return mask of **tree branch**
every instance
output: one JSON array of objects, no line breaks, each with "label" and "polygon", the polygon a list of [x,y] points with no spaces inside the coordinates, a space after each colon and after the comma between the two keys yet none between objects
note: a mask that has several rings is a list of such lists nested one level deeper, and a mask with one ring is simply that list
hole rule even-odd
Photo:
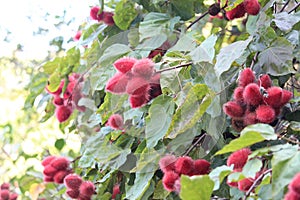
[{"label": "tree branch", "polygon": [[203,135],[198,138],[196,142],[192,144],[189,148],[183,155],[183,156],[187,156],[198,144],[202,141],[207,134],[205,132]]},{"label": "tree branch", "polygon": [[157,70],[156,73],[162,73],[163,72],[172,70],[184,67],[186,67],[192,64],[192,62],[187,62],[189,63],[186,63],[174,66],[169,68],[165,68],[160,70]]},{"label": "tree branch", "polygon": [[287,6],[289,4],[290,0],[287,0],[287,1],[281,9],[280,12],[283,12],[284,10]]},{"label": "tree branch", "polygon": [[289,14],[296,10],[300,5],[300,2],[296,4],[288,13]]},{"label": "tree branch", "polygon": [[208,14],[208,11],[205,12],[190,24],[186,29],[187,30],[191,28],[192,26],[203,18]]}]

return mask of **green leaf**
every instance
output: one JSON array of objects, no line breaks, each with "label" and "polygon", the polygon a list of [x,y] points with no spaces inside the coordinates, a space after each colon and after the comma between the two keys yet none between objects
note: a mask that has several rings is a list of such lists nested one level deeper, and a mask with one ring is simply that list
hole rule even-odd
[{"label": "green leaf", "polygon": [[286,39],[282,37],[278,37],[271,43],[269,47],[262,51],[258,56],[258,61],[256,65],[255,64],[255,68],[259,68],[262,67],[266,73],[276,76],[290,74],[288,73],[294,72],[292,65],[293,53],[293,47],[290,42]]},{"label": "green leaf", "polygon": [[300,12],[298,12],[295,14],[289,14],[286,12],[282,12],[274,14],[275,18],[273,20],[278,28],[281,30],[286,32],[287,31],[291,30],[294,25],[300,21]]},{"label": "green leaf", "polygon": [[185,34],[181,36],[174,46],[172,46],[168,51],[168,52],[177,51],[181,51],[179,52],[185,51],[189,52],[195,49],[196,48],[196,44],[192,36],[187,34]]},{"label": "green leaf", "polygon": [[50,92],[54,92],[59,88],[61,81],[61,76],[57,73],[56,72],[54,73],[49,77],[48,81],[49,83],[47,87]]},{"label": "green leaf", "polygon": [[169,192],[168,191],[164,189],[164,187],[162,183],[162,180],[160,180],[156,185],[156,187],[154,191],[153,199],[156,199],[161,200],[159,199],[164,199],[168,196]]},{"label": "green leaf", "polygon": [[170,96],[161,95],[153,101],[150,108],[149,109],[149,115],[146,119],[146,127],[145,131],[147,142],[147,147],[150,148],[155,147],[159,140],[163,138],[165,135],[168,129],[171,122],[175,106],[175,104]]},{"label": "green leaf", "polygon": [[131,52],[131,48],[126,45],[122,44],[113,44],[106,49],[103,54],[99,60],[100,64],[103,66],[105,66],[112,63],[119,58]]},{"label": "green leaf", "polygon": [[180,197],[184,200],[209,200],[213,191],[214,186],[214,182],[212,181],[208,175],[194,176],[190,177],[183,175],[182,175],[180,179],[181,186]]},{"label": "green leaf", "polygon": [[217,167],[210,172],[209,175],[210,179],[214,181],[214,189],[212,190],[218,190],[220,187],[220,185],[226,176],[228,176],[233,170],[233,166],[229,167],[225,165],[222,166],[218,167]]},{"label": "green leaf", "polygon": [[66,143],[64,139],[58,139],[55,141],[55,145],[54,145],[58,150],[62,150],[62,149],[65,145]]},{"label": "green leaf", "polygon": [[137,12],[135,9],[134,4],[133,2],[127,0],[123,0],[118,3],[117,3],[114,14],[113,18],[116,25],[122,30],[127,30],[131,23],[136,17],[138,13]]},{"label": "green leaf", "polygon": [[155,49],[163,45],[163,43],[167,40],[167,36],[164,34],[159,34],[161,35],[157,35],[150,38],[145,39],[141,44],[137,45],[135,49],[137,53],[141,54],[142,57],[147,57],[151,50]]},{"label": "green leaf", "polygon": [[195,15],[194,8],[194,1],[196,0],[184,0],[186,1],[178,0],[172,0],[171,3],[172,6],[176,14],[180,16],[183,21],[187,20],[191,18]]},{"label": "green leaf", "polygon": [[214,155],[218,155],[222,154],[236,151],[249,146],[265,140],[273,140],[277,139],[277,135],[274,132],[274,130],[270,125],[266,124],[256,124],[248,126],[241,131],[241,135],[239,138],[232,140],[229,144],[225,146]]},{"label": "green leaf", "polygon": [[202,116],[203,115],[210,104],[212,99],[212,96],[209,89],[206,85],[202,84],[197,84],[193,86],[188,90],[186,97],[184,101],[179,107],[174,115],[170,126],[168,130],[167,137],[170,138],[174,138],[178,135],[185,132],[186,131],[194,126]]},{"label": "green leaf", "polygon": [[249,43],[252,41],[252,37],[249,37],[247,40],[243,41],[238,41],[231,44],[221,49],[219,54],[217,55],[215,69],[216,73],[218,77],[224,72],[230,69],[232,63],[237,59],[242,56]]},{"label": "green leaf", "polygon": [[257,172],[260,171],[260,170],[262,166],[262,161],[256,158],[254,159],[252,159],[247,162],[243,168],[243,171],[242,172],[245,177],[250,177],[255,178]]},{"label": "green leaf", "polygon": [[194,63],[201,62],[207,62],[212,63],[215,55],[215,51],[214,47],[216,43],[217,39],[217,36],[213,34],[214,35],[209,36],[205,41],[201,43],[202,44],[195,49],[196,50],[191,51],[190,55]]}]

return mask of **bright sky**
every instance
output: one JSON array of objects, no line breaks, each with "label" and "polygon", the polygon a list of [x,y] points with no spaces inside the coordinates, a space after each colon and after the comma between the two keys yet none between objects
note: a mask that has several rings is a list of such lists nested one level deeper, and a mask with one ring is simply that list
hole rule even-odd
[{"label": "bright sky", "polygon": [[[67,38],[67,40],[74,36],[80,24],[89,20],[89,13],[90,7],[99,4],[99,0],[53,0],[49,1],[45,0],[10,0],[0,5],[0,57],[11,55],[12,50],[16,49],[17,44],[20,44],[24,46],[24,51],[20,56],[23,58],[44,58],[47,54],[47,50],[49,50],[49,41],[54,38],[59,36],[63,36]],[[73,17],[75,21],[67,26],[65,25],[59,28],[55,28],[54,24],[59,22],[60,20],[55,18],[55,16],[64,16],[64,9],[66,12],[65,21],[70,21]],[[33,35],[33,33],[38,31],[40,27],[44,29],[49,29],[49,32],[42,35]],[[8,37],[9,43],[5,42],[4,41],[8,29],[11,33]],[[49,20],[45,20],[45,16],[50,15],[46,18]],[[67,43],[64,47],[68,47]]]}]

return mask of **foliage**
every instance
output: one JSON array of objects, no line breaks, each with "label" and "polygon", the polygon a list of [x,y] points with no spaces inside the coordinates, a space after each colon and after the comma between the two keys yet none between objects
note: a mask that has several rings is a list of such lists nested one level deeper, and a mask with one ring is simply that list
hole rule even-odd
[{"label": "foliage", "polygon": [[[297,10],[299,3],[292,1],[260,1],[261,9],[257,16],[247,15],[242,18],[228,20],[224,15],[213,17],[206,12],[209,8],[208,1],[121,0],[99,5],[105,10],[107,6],[114,10],[114,26],[99,22],[83,24],[81,28],[82,34],[79,40],[74,42],[74,47],[66,51],[64,55],[45,63],[32,79],[25,107],[28,110],[34,107],[33,102],[38,100],[47,102],[46,111],[41,121],[48,121],[56,112],[52,102],[54,97],[48,94],[59,89],[62,79],[65,83],[61,88],[63,95],[68,89],[71,74],[80,74],[74,88],[80,84],[80,90],[72,90],[71,97],[80,94],[80,100],[66,99],[76,107],[69,119],[59,124],[61,131],[67,134],[78,134],[81,138],[81,149],[78,155],[73,155],[72,167],[74,171],[86,180],[92,181],[96,186],[96,192],[92,199],[110,199],[116,185],[120,185],[118,194],[114,194],[116,199],[205,199],[216,198],[235,199],[251,197],[253,199],[283,199],[290,181],[299,170],[299,101],[300,97],[299,84],[299,27],[300,16]],[[247,66],[256,72],[256,78],[263,74],[270,74],[274,85],[293,91],[293,99],[285,105],[277,119],[271,124],[255,124],[245,127],[240,133],[233,129],[229,118],[222,111],[223,104],[230,101],[239,76],[239,72]],[[149,100],[144,106],[132,108],[128,100],[128,94],[112,94],[105,89],[107,82],[117,73],[113,63],[124,56],[139,59],[147,57],[155,62],[155,72],[160,74],[161,94]],[[204,158],[211,163],[211,171],[208,175],[190,176],[182,175],[180,181],[181,189],[179,193],[163,191],[162,173],[158,165],[159,160],[166,154],[173,154],[177,156],[190,156],[194,159]],[[252,152],[243,170],[237,171],[226,165],[228,154],[244,148],[251,148]],[[64,186],[50,183],[38,194],[42,198],[49,198],[53,196],[67,198]],[[109,126],[107,122],[112,114],[122,114],[124,123],[121,130]],[[226,182],[239,182],[246,179],[252,181],[247,189],[231,187]],[[27,175],[19,184],[43,184],[41,178],[29,179],[35,175]],[[222,8],[222,12],[237,8],[242,1],[229,1],[226,9]],[[64,140],[56,140],[55,147],[60,151],[64,145]],[[40,178],[43,172],[36,172]],[[226,1],[221,1],[221,5],[225,5]],[[49,92],[43,89],[47,85]],[[27,190],[23,187],[22,194]],[[80,110],[80,105],[86,109]]]}]

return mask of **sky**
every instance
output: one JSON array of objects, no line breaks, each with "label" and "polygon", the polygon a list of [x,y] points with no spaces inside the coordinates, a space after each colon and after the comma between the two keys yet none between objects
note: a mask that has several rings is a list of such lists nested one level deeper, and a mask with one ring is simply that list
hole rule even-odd
[{"label": "sky", "polygon": [[[63,36],[70,39],[75,35],[80,24],[89,20],[89,15],[90,7],[99,4],[99,0],[50,0],[52,1],[44,0],[10,0],[0,5],[0,57],[5,56],[10,56],[12,51],[20,44],[23,46],[23,52],[19,55],[21,59],[36,59],[43,58],[46,56],[49,49],[49,41],[54,38],[59,36]],[[66,10],[65,20],[68,21],[74,18],[74,22],[67,25],[62,26],[58,29],[53,25],[61,21],[54,16],[64,16],[64,10]],[[38,34],[34,34],[39,28],[48,29],[49,33]],[[11,32],[7,38],[7,31]],[[72,44],[66,44],[66,48]],[[10,42],[4,42],[5,39]],[[48,15],[48,18],[44,17]]]}]

